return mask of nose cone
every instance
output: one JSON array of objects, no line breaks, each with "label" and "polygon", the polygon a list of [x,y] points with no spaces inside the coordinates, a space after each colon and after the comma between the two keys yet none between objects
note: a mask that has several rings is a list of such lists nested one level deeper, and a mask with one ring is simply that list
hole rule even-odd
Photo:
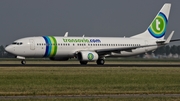
[{"label": "nose cone", "polygon": [[13,53],[13,47],[11,46],[6,46],[5,49],[6,52]]}]

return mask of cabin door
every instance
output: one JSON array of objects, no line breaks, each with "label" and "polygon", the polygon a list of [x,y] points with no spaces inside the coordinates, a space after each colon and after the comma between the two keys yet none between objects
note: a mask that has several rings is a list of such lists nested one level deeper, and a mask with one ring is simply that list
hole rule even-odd
[{"label": "cabin door", "polygon": [[30,50],[35,50],[35,43],[33,39],[31,39],[29,40],[30,44]]}]

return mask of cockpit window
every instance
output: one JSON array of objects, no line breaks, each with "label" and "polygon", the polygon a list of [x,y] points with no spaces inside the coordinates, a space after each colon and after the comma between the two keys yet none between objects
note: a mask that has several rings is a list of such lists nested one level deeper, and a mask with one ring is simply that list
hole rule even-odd
[{"label": "cockpit window", "polygon": [[22,45],[24,43],[20,42],[14,42],[11,44],[16,45]]},{"label": "cockpit window", "polygon": [[18,43],[16,42],[11,43],[14,44],[14,45]]}]

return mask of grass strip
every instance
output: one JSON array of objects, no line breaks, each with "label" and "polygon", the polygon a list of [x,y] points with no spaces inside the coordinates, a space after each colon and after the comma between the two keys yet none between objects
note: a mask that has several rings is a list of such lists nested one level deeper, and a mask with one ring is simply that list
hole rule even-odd
[{"label": "grass strip", "polygon": [[145,68],[147,67],[141,68],[113,68],[109,67],[103,68],[95,68],[91,67],[81,68],[76,67],[72,68],[60,68],[56,67],[42,68],[37,67],[29,68],[31,67],[25,68],[21,67],[17,68],[13,68],[9,67],[10,68],[0,68],[0,96],[4,96],[35,95],[88,95],[111,94],[180,94],[180,68],[160,68],[156,67],[152,68]]},{"label": "grass strip", "polygon": [[[150,98],[57,98],[41,99],[32,98],[22,99],[8,99],[8,100],[9,100],[14,101],[179,101],[180,99],[180,98],[176,97],[152,97]],[[7,100],[7,99],[3,99],[0,100],[3,101],[7,101]]]}]

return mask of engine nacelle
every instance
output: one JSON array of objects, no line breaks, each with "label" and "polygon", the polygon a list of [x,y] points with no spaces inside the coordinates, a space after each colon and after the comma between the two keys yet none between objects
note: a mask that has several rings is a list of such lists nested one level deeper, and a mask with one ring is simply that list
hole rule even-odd
[{"label": "engine nacelle", "polygon": [[65,57],[50,57],[49,59],[53,61],[66,61],[70,59],[66,57]]},{"label": "engine nacelle", "polygon": [[77,55],[78,59],[78,60],[83,61],[94,61],[98,60],[98,56],[99,57],[97,53],[96,52],[88,51],[82,51],[78,52],[78,57]]}]

